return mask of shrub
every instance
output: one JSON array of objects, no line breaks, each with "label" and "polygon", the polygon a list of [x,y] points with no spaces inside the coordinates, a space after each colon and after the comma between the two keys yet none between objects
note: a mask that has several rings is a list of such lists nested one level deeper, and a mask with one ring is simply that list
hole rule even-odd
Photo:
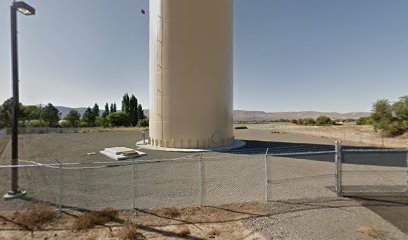
[{"label": "shrub", "polygon": [[179,231],[177,235],[179,236],[177,237],[184,237],[182,238],[189,236],[187,235],[191,234],[191,232],[188,226],[183,226],[179,227],[180,230]]},{"label": "shrub", "polygon": [[137,126],[142,127],[149,127],[149,120],[147,119],[139,119],[138,122]]},{"label": "shrub", "polygon": [[38,128],[42,126],[46,126],[45,125],[44,121],[36,120],[30,120],[27,125],[27,127],[34,128]]},{"label": "shrub", "polygon": [[361,118],[357,119],[356,124],[359,125],[371,125],[372,123],[372,121],[370,117],[359,117]]},{"label": "shrub", "polygon": [[36,204],[34,205],[33,205],[27,210],[21,213],[17,213],[15,217],[15,221],[21,224],[31,228],[38,228],[42,226],[44,224],[51,221],[56,218],[57,214],[57,213],[54,209],[49,206],[45,204]]},{"label": "shrub", "polygon": [[124,126],[128,126],[129,125],[128,116],[123,112],[113,112],[108,115],[107,118],[106,118],[110,125],[114,127]]},{"label": "shrub", "polygon": [[96,118],[95,125],[98,127],[105,127],[109,126],[109,123],[107,119],[100,116],[99,116],[97,117]]},{"label": "shrub", "polygon": [[175,217],[179,217],[180,216],[180,212],[175,208],[167,208],[163,210],[163,214],[167,216],[175,218]]},{"label": "shrub", "polygon": [[59,125],[64,128],[68,128],[72,127],[71,123],[69,121],[65,120],[60,120]]},{"label": "shrub", "polygon": [[137,225],[133,224],[126,224],[119,232],[119,238],[123,240],[143,240],[147,239],[142,233],[138,232],[138,228]]},{"label": "shrub", "polygon": [[78,230],[83,230],[92,228],[96,225],[102,225],[106,223],[115,219],[118,213],[118,211],[110,208],[107,208],[100,211],[93,211],[80,215],[75,221],[73,225],[73,229]]},{"label": "shrub", "polygon": [[305,118],[304,124],[307,125],[315,125],[316,123],[314,119],[310,118],[306,119]]}]

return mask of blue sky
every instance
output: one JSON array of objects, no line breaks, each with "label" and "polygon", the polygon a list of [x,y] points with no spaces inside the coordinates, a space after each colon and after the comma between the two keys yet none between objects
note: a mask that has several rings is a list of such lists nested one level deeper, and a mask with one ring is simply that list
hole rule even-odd
[{"label": "blue sky", "polygon": [[[234,109],[272,111],[301,111],[310,110],[343,112],[360,111],[369,111],[373,102],[381,98],[395,100],[408,93],[408,0],[234,0]],[[20,99],[25,104],[49,103],[74,107],[93,105],[95,101],[101,106],[106,102],[119,102],[125,92],[135,94],[144,107],[148,108],[148,18],[139,14],[140,8],[148,8],[148,0],[26,0],[38,9],[37,16],[27,17],[19,15]],[[0,5],[0,102],[11,95],[10,72],[9,1],[3,0]]]}]

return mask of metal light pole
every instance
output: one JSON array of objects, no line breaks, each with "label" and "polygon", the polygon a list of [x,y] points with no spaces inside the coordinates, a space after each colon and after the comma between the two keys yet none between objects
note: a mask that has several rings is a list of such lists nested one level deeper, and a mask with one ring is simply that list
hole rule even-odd
[{"label": "metal light pole", "polygon": [[11,27],[11,46],[12,84],[13,93],[12,102],[12,129],[11,166],[12,164],[11,173],[11,189],[3,198],[8,199],[16,198],[24,196],[26,192],[19,189],[18,184],[18,168],[15,166],[18,165],[18,124],[19,102],[19,84],[18,55],[17,32],[17,11],[23,14],[28,16],[35,15],[35,9],[26,3],[19,1],[14,1],[10,7]]}]

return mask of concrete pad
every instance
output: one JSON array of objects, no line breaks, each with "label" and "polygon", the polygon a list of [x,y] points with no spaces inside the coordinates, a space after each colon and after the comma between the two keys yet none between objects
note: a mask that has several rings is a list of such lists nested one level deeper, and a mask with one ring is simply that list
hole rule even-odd
[{"label": "concrete pad", "polygon": [[148,144],[143,140],[140,141],[136,143],[136,147],[137,146],[143,149],[154,150],[158,151],[179,152],[200,152],[221,151],[225,151],[240,148],[246,145],[246,142],[241,140],[235,140],[233,144],[225,146],[219,147],[209,148],[199,149],[179,148],[170,148],[154,146]]},{"label": "concrete pad", "polygon": [[[100,153],[106,156],[116,160],[124,160],[137,158],[142,156],[146,155],[146,153],[129,148],[125,147],[114,147],[110,148],[105,148],[104,150],[100,151]],[[124,152],[134,151],[137,153],[133,155],[125,155]]]}]

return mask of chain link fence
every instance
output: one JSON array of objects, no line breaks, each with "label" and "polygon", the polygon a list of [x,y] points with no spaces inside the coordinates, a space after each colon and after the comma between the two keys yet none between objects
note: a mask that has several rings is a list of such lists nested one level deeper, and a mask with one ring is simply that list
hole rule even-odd
[{"label": "chain link fence", "polygon": [[339,146],[337,165],[337,191],[339,195],[346,196],[361,196],[382,195],[386,196],[395,195],[408,195],[408,153],[406,149],[343,149]]},{"label": "chain link fence", "polygon": [[[293,199],[306,199],[326,197],[333,197],[350,193],[373,192],[405,194],[407,190],[408,168],[406,164],[407,150],[361,149],[342,149],[340,145],[334,146],[313,146],[300,144],[295,147],[279,147],[267,149],[248,149],[223,152],[213,152],[196,154],[174,159],[139,159],[128,161],[96,161],[88,162],[80,161],[62,162],[57,159],[42,159],[41,163],[37,161],[20,161],[19,170],[19,186],[27,192],[26,198],[0,202],[0,210],[17,210],[26,204],[38,201],[46,202],[61,208],[90,209],[95,210],[108,207],[118,209],[205,206],[254,201],[279,201]],[[10,171],[12,166],[0,165],[0,192],[6,193],[10,186]]]}]

